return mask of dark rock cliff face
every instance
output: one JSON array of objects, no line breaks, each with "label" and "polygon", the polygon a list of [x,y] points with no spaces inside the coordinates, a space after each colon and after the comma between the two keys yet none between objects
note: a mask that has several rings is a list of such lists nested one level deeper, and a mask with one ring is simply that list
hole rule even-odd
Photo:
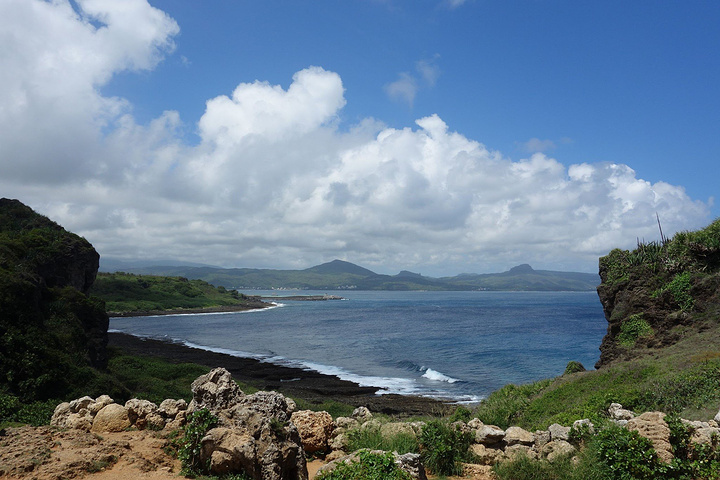
[{"label": "dark rock cliff face", "polygon": [[88,366],[103,368],[107,365],[107,335],[108,321],[103,302],[86,296],[96,277],[99,263],[99,255],[88,241],[70,232],[16,200],[0,199],[0,335],[0,386],[23,398],[32,399],[59,395],[83,374],[79,370]]},{"label": "dark rock cliff face", "polygon": [[674,343],[685,336],[720,323],[720,218],[704,229],[696,232],[682,232],[665,241],[638,245],[637,250],[629,251],[616,249],[600,259],[599,268],[601,282],[597,290],[609,328],[600,346],[601,356],[595,368],[599,368],[616,360],[626,360]]}]

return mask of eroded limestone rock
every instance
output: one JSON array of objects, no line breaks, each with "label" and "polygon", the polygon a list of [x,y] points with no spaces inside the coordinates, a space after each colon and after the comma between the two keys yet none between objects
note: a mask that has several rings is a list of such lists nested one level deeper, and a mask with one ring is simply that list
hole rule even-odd
[{"label": "eroded limestone rock", "polygon": [[629,420],[626,426],[627,429],[636,431],[642,436],[650,440],[658,456],[663,462],[668,463],[673,459],[672,447],[670,443],[670,430],[664,419],[665,414],[661,412],[647,412],[630,420]]},{"label": "eroded limestone rock", "polygon": [[290,421],[295,425],[299,432],[303,447],[306,452],[312,453],[320,451],[327,451],[330,438],[333,432],[334,423],[329,413],[325,412],[316,412],[308,410],[303,410],[292,413]]}]

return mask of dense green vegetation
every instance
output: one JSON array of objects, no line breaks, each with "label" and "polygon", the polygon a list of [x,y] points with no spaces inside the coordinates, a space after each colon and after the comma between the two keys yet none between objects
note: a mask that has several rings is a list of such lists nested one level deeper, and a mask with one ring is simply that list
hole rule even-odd
[{"label": "dense green vegetation", "polygon": [[336,289],[380,290],[441,290],[448,291],[487,290],[516,291],[528,290],[533,291],[593,291],[599,282],[598,276],[593,274],[534,270],[528,265],[522,265],[514,268],[507,272],[494,274],[464,274],[453,277],[436,278],[428,277],[415,273],[404,271],[396,275],[381,275],[348,262],[334,260],[334,261],[303,270],[239,269],[227,269],[212,267],[184,267],[158,266],[127,269],[135,273],[176,276],[205,280],[214,285],[221,285],[229,288],[252,289],[292,288],[321,290]]},{"label": "dense green vegetation", "polygon": [[104,351],[103,336],[107,326],[107,318],[102,301],[89,297],[85,293],[95,276],[99,256],[86,240],[71,233],[16,200],[0,199],[0,393],[11,403],[16,400],[24,404],[75,394],[78,386],[92,383],[96,373],[95,367],[103,367],[107,359]]},{"label": "dense green vegetation", "polygon": [[358,452],[358,459],[350,463],[342,463],[330,472],[321,474],[316,478],[319,480],[411,480],[410,475],[399,468],[395,463],[391,453],[380,454],[372,452],[368,450],[362,450]]},{"label": "dense green vegetation", "polygon": [[181,309],[194,309],[227,306],[255,308],[262,305],[258,301],[241,294],[234,290],[230,291],[221,286],[216,287],[202,280],[189,280],[183,277],[165,277],[118,272],[116,273],[100,273],[91,289],[91,293],[105,301],[107,311],[111,313],[162,311]]},{"label": "dense green vegetation", "polygon": [[605,425],[597,435],[590,437],[575,460],[568,456],[552,462],[533,460],[523,456],[501,463],[494,467],[494,471],[500,480],[645,480],[666,479],[687,480],[720,478],[720,449],[716,443],[700,446],[693,446],[689,444],[690,430],[676,418],[667,418],[671,431],[670,441],[674,458],[670,463],[661,463],[650,441],[640,436],[637,432],[613,425]]}]

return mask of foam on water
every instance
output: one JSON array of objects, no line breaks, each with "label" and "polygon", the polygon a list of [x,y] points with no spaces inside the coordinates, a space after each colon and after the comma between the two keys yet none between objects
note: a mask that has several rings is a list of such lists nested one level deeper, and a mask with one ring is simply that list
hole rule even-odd
[{"label": "foam on water", "polygon": [[[211,347],[197,344],[186,340],[162,336],[130,334],[137,337],[172,342],[188,347],[241,358],[250,358],[263,362],[295,368],[307,371],[314,371],[322,374],[335,376],[341,379],[355,383],[362,387],[374,387],[379,388],[377,395],[393,394],[419,396],[444,400],[449,400],[457,403],[468,404],[477,403],[485,397],[473,395],[454,395],[446,391],[433,389],[428,390],[427,386],[419,384],[417,380],[409,378],[362,375],[356,374],[339,367],[319,363],[288,359],[277,355],[258,354],[219,347]],[[431,380],[450,383],[455,383],[457,380],[427,368],[422,377]],[[117,329],[108,329],[108,333],[127,333]]]},{"label": "foam on water", "polygon": [[452,384],[458,382],[459,380],[446,375],[430,368],[425,368],[425,371],[422,376],[423,377],[433,381],[446,382]]}]

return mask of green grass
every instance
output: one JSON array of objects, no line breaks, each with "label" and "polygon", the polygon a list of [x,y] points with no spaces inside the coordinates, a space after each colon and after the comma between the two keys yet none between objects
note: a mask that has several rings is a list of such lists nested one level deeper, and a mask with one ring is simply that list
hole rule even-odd
[{"label": "green grass", "polygon": [[299,411],[300,410],[325,411],[329,413],[332,417],[334,419],[338,417],[350,417],[355,408],[352,405],[332,400],[327,400],[319,403],[313,402],[303,399],[297,398],[295,400]]},{"label": "green grass", "polygon": [[108,366],[108,374],[115,378],[133,397],[146,399],[158,404],[163,400],[169,398],[178,399],[183,398],[189,401],[191,397],[190,384],[199,376],[209,372],[210,368],[196,364],[184,363],[177,364],[158,358],[131,355],[127,355],[118,350],[113,350]]},{"label": "green grass", "polygon": [[620,362],[596,370],[576,373],[520,386],[508,385],[492,393],[479,406],[474,413],[483,422],[505,428],[514,424],[529,430],[546,429],[552,422],[570,426],[574,420],[585,418],[599,421],[603,419],[610,404],[616,402],[637,412],[654,410],[682,414],[685,418],[706,420],[714,415],[720,402],[720,350],[715,342],[720,329],[716,326],[649,355],[628,361]]},{"label": "green grass", "polygon": [[391,435],[384,436],[381,432],[380,428],[361,428],[350,431],[348,435],[349,439],[348,446],[350,451],[355,451],[360,449],[381,450],[400,453],[398,454],[411,453],[418,453],[419,449],[419,444],[416,436],[408,433],[398,433]]}]

